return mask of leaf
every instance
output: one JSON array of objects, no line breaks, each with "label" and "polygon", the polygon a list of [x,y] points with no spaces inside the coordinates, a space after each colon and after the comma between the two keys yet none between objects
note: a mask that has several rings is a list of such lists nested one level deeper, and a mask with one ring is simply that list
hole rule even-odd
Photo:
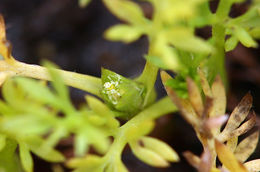
[{"label": "leaf", "polygon": [[41,146],[43,145],[45,141],[41,138],[37,136],[33,136],[31,137],[27,137],[25,141],[30,150],[38,156],[46,160],[53,162],[61,162],[65,160],[64,156],[59,152],[50,147],[48,147],[48,150],[42,148]]},{"label": "leaf", "polygon": [[225,51],[227,52],[232,50],[235,49],[235,48],[237,45],[239,41],[238,40],[235,36],[232,36],[226,40],[225,45]]},{"label": "leaf", "polygon": [[75,155],[77,156],[81,156],[85,155],[86,151],[87,153],[88,147],[88,141],[87,137],[83,134],[77,134],[75,137]]},{"label": "leaf", "polygon": [[247,132],[248,131],[255,125],[256,121],[256,117],[254,114],[249,120],[244,123],[238,128],[237,129],[228,131],[228,130],[222,132],[218,137],[218,139],[222,141],[226,141],[228,139],[233,137],[237,137]]},{"label": "leaf", "polygon": [[225,145],[220,142],[216,140],[215,141],[215,146],[218,157],[222,164],[231,172],[247,172],[246,168],[237,160],[235,156]]},{"label": "leaf", "polygon": [[226,97],[225,88],[222,81],[221,82],[221,78],[218,74],[216,78],[212,85],[212,88],[211,88],[214,101],[214,107],[215,113],[210,114],[216,116],[224,115],[226,110]]},{"label": "leaf", "polygon": [[245,46],[249,48],[252,47],[256,48],[257,46],[257,42],[255,42],[248,32],[244,29],[241,27],[237,27],[236,26],[235,31],[234,33],[238,40]]},{"label": "leaf", "polygon": [[198,116],[202,116],[203,110],[203,104],[200,91],[199,90],[199,89],[196,84],[192,79],[188,78],[187,79],[188,91],[189,95],[189,99],[191,103],[191,104],[196,112],[196,113]]},{"label": "leaf", "polygon": [[260,159],[255,159],[257,160],[252,160],[248,162],[247,162],[243,165],[249,170],[247,171],[254,172],[259,172],[260,170]]},{"label": "leaf", "polygon": [[134,26],[120,24],[111,27],[105,32],[105,36],[108,40],[115,41],[121,41],[125,43],[129,43],[135,41],[140,38],[140,37],[143,33],[142,29]]},{"label": "leaf", "polygon": [[149,137],[145,137],[145,136],[140,139],[144,145],[144,148],[146,148],[153,151],[159,155],[166,160],[173,162],[175,162],[179,161],[179,159],[178,155],[170,146],[163,142],[155,138]]},{"label": "leaf", "polygon": [[79,0],[79,6],[82,8],[86,7],[91,1],[92,0]]},{"label": "leaf", "polygon": [[6,145],[6,136],[4,134],[0,134],[0,152],[3,150]]},{"label": "leaf", "polygon": [[230,138],[229,141],[228,139],[226,145],[230,151],[234,152],[237,147],[238,139],[238,137],[232,137],[234,138]]},{"label": "leaf", "polygon": [[141,8],[135,3],[131,1],[127,0],[103,0],[103,1],[110,11],[116,16],[120,19],[128,22],[135,25],[141,24],[145,24],[146,21]]},{"label": "leaf", "polygon": [[190,164],[195,168],[198,169],[200,165],[201,160],[200,159],[199,157],[195,155],[191,152],[189,151],[185,151],[183,154],[183,155],[185,158],[189,163]]},{"label": "leaf", "polygon": [[[175,46],[180,49],[196,53],[204,53],[209,54],[207,53],[212,53],[214,49],[211,45],[204,40],[200,38],[193,35],[190,30],[183,28],[175,28],[175,29],[170,32],[171,33],[166,33],[165,36],[171,44]],[[194,46],[195,45],[197,46]]]},{"label": "leaf", "polygon": [[212,92],[206,77],[204,71],[203,71],[199,68],[198,67],[198,71],[200,78],[201,85],[204,93],[207,97],[212,97]]},{"label": "leaf", "polygon": [[241,162],[242,162],[246,161],[249,157],[254,151],[257,145],[259,136],[259,131],[255,131],[255,132],[251,134],[251,135],[247,137],[239,143],[234,153],[237,159]]},{"label": "leaf", "polygon": [[115,116],[111,111],[106,105],[96,98],[95,98],[92,96],[86,96],[86,101],[87,99],[88,104],[93,111],[97,114],[101,116],[102,118],[106,118],[107,122],[106,124],[107,126],[112,128],[116,128],[120,125],[119,122],[113,117]]},{"label": "leaf", "polygon": [[33,172],[33,160],[29,150],[26,144],[25,144],[21,142],[19,142],[19,149],[20,157],[22,164],[23,167],[26,172]]},{"label": "leaf", "polygon": [[130,142],[130,146],[134,154],[137,158],[150,165],[156,167],[165,167],[169,166],[169,163],[162,157],[160,155],[149,149],[143,148],[139,145],[137,144],[139,143]]},{"label": "leaf", "polygon": [[231,114],[229,119],[227,123],[223,132],[232,132],[232,130],[236,129],[246,117],[248,115],[250,108],[251,110],[252,104],[252,95],[251,97],[250,93],[247,93],[236,107]]}]

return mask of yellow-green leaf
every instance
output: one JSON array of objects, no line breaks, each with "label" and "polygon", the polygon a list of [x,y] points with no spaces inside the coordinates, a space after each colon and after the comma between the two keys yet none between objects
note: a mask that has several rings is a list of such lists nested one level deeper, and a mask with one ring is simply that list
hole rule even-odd
[{"label": "yellow-green leaf", "polygon": [[145,22],[145,18],[143,14],[142,9],[135,3],[131,1],[127,0],[103,0],[103,1],[110,11],[116,16],[120,19],[128,22],[132,24],[144,24]]},{"label": "yellow-green leaf", "polygon": [[30,152],[26,144],[22,143],[19,143],[19,153],[22,164],[23,167],[26,172],[32,172],[33,170],[33,160]]},{"label": "yellow-green leaf", "polygon": [[140,139],[144,145],[144,148],[146,148],[152,151],[153,151],[159,155],[166,160],[173,162],[179,161],[179,159],[178,155],[170,146],[163,142],[155,138],[147,137],[143,137]]},{"label": "yellow-green leaf", "polygon": [[116,25],[111,27],[105,32],[105,36],[108,40],[115,41],[121,41],[125,43],[129,43],[137,40],[138,39],[139,39],[143,32],[142,29],[134,26],[119,24],[121,25]]}]

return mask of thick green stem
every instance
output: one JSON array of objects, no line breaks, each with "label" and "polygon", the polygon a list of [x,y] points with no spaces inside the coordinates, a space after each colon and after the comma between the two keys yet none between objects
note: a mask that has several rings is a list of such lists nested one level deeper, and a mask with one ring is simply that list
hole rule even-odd
[{"label": "thick green stem", "polygon": [[[73,72],[66,71],[58,69],[56,70],[63,79],[66,85],[83,90],[100,97],[100,92],[102,84],[101,83],[101,79],[99,78],[87,75],[80,74]],[[14,61],[11,63],[9,63],[5,61],[0,61],[0,71],[3,72],[12,72],[12,75],[17,76],[22,76],[29,77],[37,79],[46,80],[50,81],[51,79],[48,73],[48,70],[44,67],[36,65],[32,65],[23,63],[22,62]]]},{"label": "thick green stem", "polygon": [[233,3],[233,0],[220,0],[216,13],[217,21],[218,21],[214,26],[213,24],[212,33],[212,37],[215,43],[216,51],[214,55],[212,55],[212,58],[211,65],[216,66],[216,71],[213,73],[220,74],[223,81],[227,89],[227,77],[225,67],[225,52],[224,48],[225,42],[225,31],[224,23],[228,18],[229,12],[231,7]]}]

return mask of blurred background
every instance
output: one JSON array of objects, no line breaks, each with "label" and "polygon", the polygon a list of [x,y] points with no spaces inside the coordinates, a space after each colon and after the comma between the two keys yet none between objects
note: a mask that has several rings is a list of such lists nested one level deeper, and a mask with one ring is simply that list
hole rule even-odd
[{"label": "blurred background", "polygon": [[[126,44],[106,41],[103,37],[103,33],[106,29],[115,24],[120,22],[106,9],[100,0],[94,0],[85,8],[79,8],[77,0],[0,0],[0,12],[5,18],[7,30],[7,36],[13,45],[13,56],[20,61],[39,65],[44,58],[58,64],[62,69],[90,75],[99,76],[101,67],[107,68],[127,77],[133,78],[139,75],[144,67],[145,62],[143,55],[147,53],[148,43],[147,38],[143,37],[139,40],[130,44]],[[226,63],[230,85],[228,95],[228,112],[231,112],[245,94],[250,91],[254,98],[253,108],[259,116],[260,112],[260,49],[248,49],[239,44],[237,48],[231,52],[227,53]],[[183,151],[190,150],[199,156],[202,151],[202,147],[191,127],[177,114],[177,113],[167,115],[158,119],[156,127],[151,135],[165,141],[169,144],[181,155]],[[170,168],[162,169],[150,167],[137,160],[127,147],[123,155],[123,159],[130,172],[163,172],[178,171],[183,172],[190,171],[196,171],[181,157],[181,163],[172,164]],[[52,165],[35,157],[35,172],[52,172]],[[71,97],[77,107],[84,101],[85,92],[71,88]],[[72,149],[72,142],[69,140],[63,140],[58,148],[69,158],[73,156]],[[230,16],[237,16],[243,14],[247,9],[250,1],[242,4],[233,6]],[[197,34],[207,39],[211,34],[210,28],[198,29]],[[152,13],[152,7],[146,3],[140,3],[147,17],[151,17]],[[158,78],[156,86],[158,97],[166,96],[166,94]],[[260,156],[260,146],[259,144],[256,151],[250,160]],[[218,1],[212,1],[211,6],[213,12],[217,5]]]}]

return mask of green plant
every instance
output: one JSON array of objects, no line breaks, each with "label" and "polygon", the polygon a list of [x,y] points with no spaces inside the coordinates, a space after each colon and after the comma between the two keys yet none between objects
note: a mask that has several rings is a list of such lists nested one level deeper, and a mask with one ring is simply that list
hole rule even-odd
[{"label": "green plant", "polygon": [[[125,146],[129,144],[132,151],[142,161],[152,166],[159,167],[167,167],[170,162],[177,162],[179,158],[176,152],[165,143],[157,139],[147,136],[153,130],[155,119],[163,115],[180,110],[184,117],[194,128],[204,147],[204,155],[201,159],[189,152],[185,155],[198,170],[216,171],[215,160],[217,153],[221,162],[231,171],[259,171],[260,161],[256,160],[250,165],[241,166],[240,162],[246,159],[236,159],[232,152],[235,148],[240,149],[237,145],[237,137],[254,126],[254,117],[244,124],[244,128],[237,128],[246,116],[250,107],[250,103],[246,104],[247,109],[237,115],[242,115],[241,120],[232,120],[232,114],[228,123],[229,128],[220,133],[220,127],[223,122],[224,117],[215,117],[225,113],[225,90],[221,80],[227,85],[226,71],[224,67],[225,51],[232,51],[239,42],[248,47],[257,47],[255,39],[260,37],[260,4],[258,0],[254,1],[247,13],[235,18],[229,17],[230,8],[235,3],[244,2],[240,0],[220,0],[216,13],[211,12],[208,0],[147,0],[154,8],[153,17],[149,19],[145,17],[141,8],[137,3],[127,0],[102,0],[111,12],[126,23],[113,26],[105,32],[105,37],[111,41],[133,42],[143,35],[147,35],[149,42],[149,53],[145,56],[146,64],[142,73],[139,77],[132,79],[126,78],[107,69],[102,69],[101,78],[65,71],[47,63],[45,67],[27,64],[17,61],[12,57],[10,45],[6,38],[3,17],[0,17],[0,54],[2,58],[0,62],[0,79],[2,86],[3,99],[0,103],[0,169],[6,171],[18,171],[22,169],[27,172],[33,171],[32,153],[50,162],[65,162],[65,157],[55,149],[60,140],[73,136],[75,157],[65,164],[76,172],[94,171],[119,172],[127,170],[122,161],[121,156]],[[162,78],[169,95],[157,101],[154,86],[159,68],[173,71],[177,76],[173,79],[163,73]],[[74,87],[83,90],[96,96],[86,96],[86,104],[79,109],[74,108],[70,100],[68,90],[65,85]],[[195,30],[206,26],[212,26],[212,37],[206,40],[195,35]],[[253,137],[253,148],[245,149],[246,154],[251,153],[257,144],[257,137]],[[88,150],[91,145],[99,155],[90,154]],[[231,167],[227,164],[224,154],[234,163]],[[90,0],[79,0],[80,4],[84,6],[88,4]],[[207,128],[210,122],[219,124],[214,128]],[[201,90],[203,90],[206,100],[204,109]],[[36,79],[52,81],[50,86]],[[127,122],[120,126],[119,118]],[[19,157],[17,157],[15,150],[19,146]],[[232,131],[238,132],[235,136],[229,136]],[[217,80],[212,82],[219,73]],[[209,118],[209,114],[213,115],[213,118]],[[183,105],[183,101],[189,104]],[[19,158],[21,166],[17,162]],[[222,123],[218,123],[219,119]]]}]

